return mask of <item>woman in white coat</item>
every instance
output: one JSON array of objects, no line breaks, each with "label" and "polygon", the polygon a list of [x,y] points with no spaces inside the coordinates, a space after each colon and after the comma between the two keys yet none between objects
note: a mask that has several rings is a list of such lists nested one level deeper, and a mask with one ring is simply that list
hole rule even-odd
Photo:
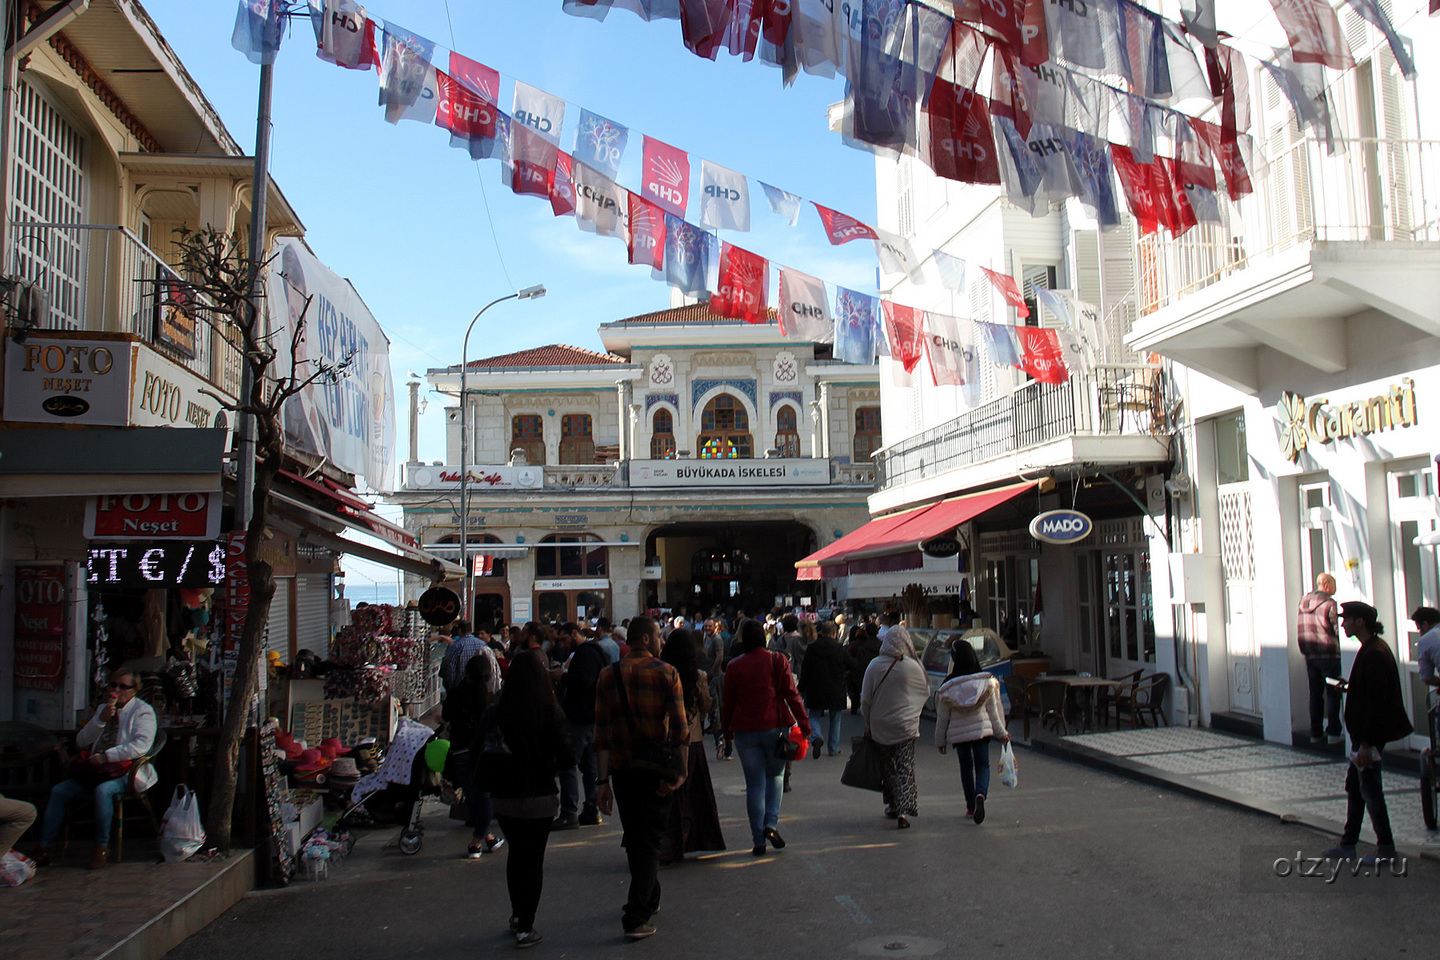
[{"label": "woman in white coat", "polygon": [[999,682],[993,675],[981,671],[975,651],[968,641],[960,639],[952,646],[952,669],[936,695],[936,722],[935,743],[942,755],[952,743],[958,757],[967,812],[977,825],[983,823],[990,776],[990,746],[992,738],[1006,744],[1010,739],[1004,720]]},{"label": "woman in white coat", "polygon": [[914,764],[914,752],[919,733],[920,714],[929,695],[929,681],[905,628],[896,624],[884,632],[880,652],[867,667],[862,684],[862,709],[868,734],[878,747],[883,761],[882,788],[886,816],[895,818],[900,829],[910,827],[908,817],[918,815],[918,795]]}]

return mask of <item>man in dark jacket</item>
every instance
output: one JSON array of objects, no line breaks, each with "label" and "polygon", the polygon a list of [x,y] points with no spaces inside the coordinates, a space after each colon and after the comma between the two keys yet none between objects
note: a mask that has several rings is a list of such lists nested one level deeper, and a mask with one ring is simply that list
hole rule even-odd
[{"label": "man in dark jacket", "polygon": [[1316,589],[1303,597],[1299,607],[1297,626],[1298,646],[1305,659],[1309,688],[1310,737],[1313,743],[1343,743],[1340,721],[1340,700],[1338,692],[1327,684],[1327,679],[1341,677],[1341,659],[1337,628],[1338,608],[1333,596],[1336,591],[1336,582],[1330,573],[1321,573],[1316,578]]},{"label": "man in dark jacket", "polygon": [[[552,825],[552,830],[568,830],[602,823],[597,804],[597,777],[596,756],[593,748],[596,688],[600,673],[609,665],[609,655],[597,638],[585,639],[576,624],[568,623],[560,629],[577,644],[565,667],[561,690],[561,704],[570,726],[570,738],[576,757],[576,764],[560,773],[560,813]],[[582,788],[584,799],[583,810],[580,805]]]},{"label": "man in dark jacket", "polygon": [[1393,654],[1381,636],[1383,630],[1374,607],[1357,600],[1341,604],[1340,623],[1346,634],[1361,642],[1345,690],[1344,722],[1353,744],[1345,785],[1348,800],[1346,821],[1339,845],[1325,852],[1328,857],[1353,858],[1364,816],[1368,810],[1376,837],[1378,858],[1394,858],[1395,847],[1381,780],[1382,751],[1386,743],[1408,736],[1413,728],[1405,711],[1397,666]]},{"label": "man in dark jacket", "polygon": [[[821,744],[827,745],[830,757],[840,754],[842,720],[847,700],[847,675],[850,658],[836,638],[836,624],[822,619],[817,625],[817,638],[809,647],[805,656],[805,668],[799,679],[798,688],[803,697],[811,721],[812,737],[812,755],[819,759]],[[821,718],[828,719],[827,727],[821,728]],[[823,739],[819,734],[822,729],[827,730]]]},{"label": "man in dark jacket", "polygon": [[879,653],[881,645],[878,635],[878,625],[872,620],[867,620],[855,629],[853,638],[847,647],[846,651],[850,658],[850,672],[847,678],[852,715],[858,714],[861,701],[861,689],[864,673],[869,664]]}]

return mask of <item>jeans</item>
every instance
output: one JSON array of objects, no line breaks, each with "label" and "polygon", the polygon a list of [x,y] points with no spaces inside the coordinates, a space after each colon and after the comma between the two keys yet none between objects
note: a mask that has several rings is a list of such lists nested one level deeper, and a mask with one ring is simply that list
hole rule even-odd
[{"label": "jeans", "polygon": [[1309,704],[1310,734],[1313,739],[1323,736],[1340,736],[1342,731],[1340,717],[1340,696],[1337,690],[1326,683],[1325,678],[1337,678],[1341,676],[1341,660],[1338,655],[1331,657],[1313,657],[1305,659],[1309,688]]},{"label": "jeans", "polygon": [[[1365,814],[1369,813],[1378,848],[1383,853],[1394,852],[1394,840],[1384,796],[1380,762],[1365,770],[1358,769],[1353,763],[1348,766],[1345,784],[1347,799],[1347,815],[1340,842],[1341,847],[1354,848],[1357,843]],[[1358,751],[1358,744],[1351,748]]]},{"label": "jeans", "polygon": [[41,833],[41,845],[48,847],[54,846],[68,806],[74,801],[88,794],[93,794],[95,833],[95,845],[109,847],[116,797],[127,792],[127,777],[119,777],[101,783],[93,789],[73,779],[63,781],[52,788]]},{"label": "jeans", "polygon": [[473,751],[468,749],[452,753],[455,773],[460,787],[463,791],[472,824],[472,839],[479,840],[488,837],[493,808],[489,793],[475,788],[473,782],[474,774]]},{"label": "jeans", "polygon": [[627,932],[648,921],[660,905],[659,859],[662,840],[673,802],[673,793],[660,798],[656,792],[661,782],[655,775],[640,771],[614,770],[611,775],[613,796],[622,823],[622,845],[626,852],[631,881],[622,916],[622,925]]},{"label": "jeans", "polygon": [[591,723],[579,723],[571,721],[569,725],[572,744],[577,760],[576,765],[559,773],[560,795],[559,819],[565,820],[576,819],[581,811],[580,799],[583,788],[585,812],[597,811],[597,762],[593,747],[595,724]]},{"label": "jeans", "polygon": [[823,741],[827,748],[830,756],[834,756],[840,753],[842,720],[845,710],[839,709],[817,710],[809,709],[812,738],[819,738],[822,727],[821,718],[828,718],[828,727]]},{"label": "jeans", "polygon": [[988,796],[990,777],[990,751],[991,737],[985,737],[979,740],[962,742],[952,745],[959,762],[962,787],[966,802],[967,811],[973,811],[975,807],[975,799],[977,795]]},{"label": "jeans", "polygon": [[778,827],[786,761],[775,755],[775,744],[787,728],[777,727],[769,730],[749,731],[737,731],[734,735],[736,750],[739,756],[746,785],[746,808],[752,835],[752,845],[758,846],[765,842],[764,829]]},{"label": "jeans", "polygon": [[551,828],[551,818],[515,818],[501,815],[499,821],[509,845],[506,861],[507,886],[511,903],[511,914],[515,919],[520,932],[532,931],[543,887],[545,853]]}]

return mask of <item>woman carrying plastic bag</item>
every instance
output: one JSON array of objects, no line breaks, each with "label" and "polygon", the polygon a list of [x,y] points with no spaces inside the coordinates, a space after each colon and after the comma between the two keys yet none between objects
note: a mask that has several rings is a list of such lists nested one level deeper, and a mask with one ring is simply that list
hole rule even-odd
[{"label": "woman carrying plastic bag", "polygon": [[161,831],[161,849],[166,863],[176,863],[186,860],[200,850],[206,838],[198,809],[198,799],[192,790],[182,784],[176,787],[174,798],[163,819]]},{"label": "woman carrying plastic bag", "polygon": [[983,823],[986,814],[985,803],[989,788],[991,739],[999,740],[1003,744],[1001,781],[1012,787],[1015,782],[1005,780],[1004,764],[1008,758],[1013,779],[1014,758],[1002,711],[999,683],[991,674],[981,671],[975,651],[967,640],[956,640],[951,650],[952,666],[949,675],[936,694],[936,722],[935,743],[941,753],[945,753],[949,744],[955,745],[967,809],[966,813],[977,825]]}]

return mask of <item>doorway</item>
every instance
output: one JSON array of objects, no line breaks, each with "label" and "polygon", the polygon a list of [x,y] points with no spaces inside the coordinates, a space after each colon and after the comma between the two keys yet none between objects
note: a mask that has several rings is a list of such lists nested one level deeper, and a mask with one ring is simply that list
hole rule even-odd
[{"label": "doorway", "polygon": [[1437,530],[1437,515],[1434,474],[1422,460],[1411,467],[1391,470],[1387,477],[1394,576],[1396,631],[1396,654],[1406,703],[1415,731],[1409,739],[1409,746],[1416,750],[1428,748],[1428,691],[1419,678],[1417,658],[1419,636],[1408,616],[1418,606],[1440,607],[1440,575],[1437,571],[1436,546],[1415,543],[1418,539]]}]

